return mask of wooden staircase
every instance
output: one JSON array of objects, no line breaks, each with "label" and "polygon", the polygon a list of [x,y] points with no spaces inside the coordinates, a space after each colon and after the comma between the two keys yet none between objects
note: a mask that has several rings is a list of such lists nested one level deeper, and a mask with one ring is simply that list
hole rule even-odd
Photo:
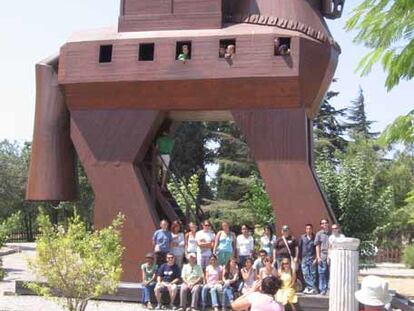
[{"label": "wooden staircase", "polygon": [[[180,177],[172,162],[170,163],[167,174],[170,176],[170,179],[181,193],[185,200],[185,207],[180,207],[171,192],[161,187],[158,176],[159,171],[158,164],[162,159],[155,149],[156,148],[152,148],[147,156],[145,161],[140,165],[140,171],[142,172],[144,180],[148,188],[150,196],[159,219],[166,219],[169,221],[179,220],[183,225],[187,225],[191,220],[199,225],[200,225],[205,216],[196,199],[192,195],[181,175]],[[185,185],[184,189],[178,185],[181,183]]]}]

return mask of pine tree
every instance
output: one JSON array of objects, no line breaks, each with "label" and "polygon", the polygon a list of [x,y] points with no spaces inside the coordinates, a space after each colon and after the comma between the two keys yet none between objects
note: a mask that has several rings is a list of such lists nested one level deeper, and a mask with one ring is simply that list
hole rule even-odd
[{"label": "pine tree", "polygon": [[319,113],[313,122],[314,128],[315,152],[317,157],[323,155],[334,161],[336,150],[344,151],[348,142],[342,137],[346,130],[346,125],[338,119],[341,117],[345,117],[346,113],[346,108],[337,110],[330,104],[330,100],[338,95],[340,92],[329,91],[326,95],[320,109]]},{"label": "pine tree", "polygon": [[351,101],[352,105],[348,110],[347,118],[349,121],[347,124],[347,128],[351,137],[355,136],[359,136],[365,139],[373,138],[379,134],[370,131],[371,126],[374,122],[368,120],[365,109],[365,99],[363,90],[360,86],[358,96],[355,100]]},{"label": "pine tree", "polygon": [[216,220],[216,227],[220,221],[225,220],[236,226],[245,223],[253,225],[255,217],[253,212],[242,203],[251,186],[252,180],[252,175],[257,169],[254,161],[250,156],[248,147],[237,125],[233,122],[209,122],[208,127],[210,132],[209,138],[220,146],[214,152],[215,163],[218,163],[219,168],[215,177],[212,183],[215,190],[215,200],[210,202],[207,209],[211,217]]}]

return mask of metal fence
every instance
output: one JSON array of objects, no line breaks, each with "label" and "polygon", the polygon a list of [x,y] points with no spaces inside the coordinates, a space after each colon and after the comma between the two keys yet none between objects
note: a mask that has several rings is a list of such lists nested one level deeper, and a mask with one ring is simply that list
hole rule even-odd
[{"label": "metal fence", "polygon": [[18,232],[13,232],[10,234],[8,236],[7,242],[15,242],[13,243],[20,242],[32,242],[36,240],[36,238],[41,234],[38,232],[34,232],[30,234],[27,232],[20,231]]}]

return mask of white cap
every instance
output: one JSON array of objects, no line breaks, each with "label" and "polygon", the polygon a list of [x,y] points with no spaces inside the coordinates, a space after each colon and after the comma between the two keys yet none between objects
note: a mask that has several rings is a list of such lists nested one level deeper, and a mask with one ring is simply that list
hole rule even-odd
[{"label": "white cap", "polygon": [[189,253],[187,256],[188,259],[192,257],[194,258],[198,258],[197,257],[195,253]]},{"label": "white cap", "polygon": [[362,281],[361,285],[361,289],[355,292],[355,296],[358,301],[363,304],[369,306],[382,306],[386,305],[390,303],[392,299],[392,297],[389,292],[388,287],[388,282],[380,277],[374,276],[366,276]]}]

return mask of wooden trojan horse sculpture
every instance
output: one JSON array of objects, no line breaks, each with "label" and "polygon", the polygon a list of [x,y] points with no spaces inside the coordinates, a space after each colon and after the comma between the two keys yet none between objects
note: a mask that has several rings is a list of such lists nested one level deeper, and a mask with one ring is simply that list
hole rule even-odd
[{"label": "wooden trojan horse sculpture", "polygon": [[126,249],[123,259],[124,280],[137,281],[137,264],[152,247],[151,242],[153,231],[157,228],[159,217],[150,199],[140,166],[162,122],[167,118],[175,120],[234,120],[240,127],[256,160],[277,217],[277,229],[283,224],[289,224],[295,234],[299,234],[307,222],[318,226],[321,217],[334,218],[321,191],[312,165],[312,121],[334,74],[340,50],[326,27],[323,16],[331,18],[340,17],[343,1],[332,0],[122,0],[118,29],[105,29],[74,34],[60,50],[60,54],[36,65],[37,94],[35,128],[27,194],[27,200],[71,201],[76,199],[77,189],[75,162],[75,149],[85,169],[95,195],[94,220],[96,228],[108,225],[119,212],[125,214],[126,220],[123,231],[123,243]]}]

